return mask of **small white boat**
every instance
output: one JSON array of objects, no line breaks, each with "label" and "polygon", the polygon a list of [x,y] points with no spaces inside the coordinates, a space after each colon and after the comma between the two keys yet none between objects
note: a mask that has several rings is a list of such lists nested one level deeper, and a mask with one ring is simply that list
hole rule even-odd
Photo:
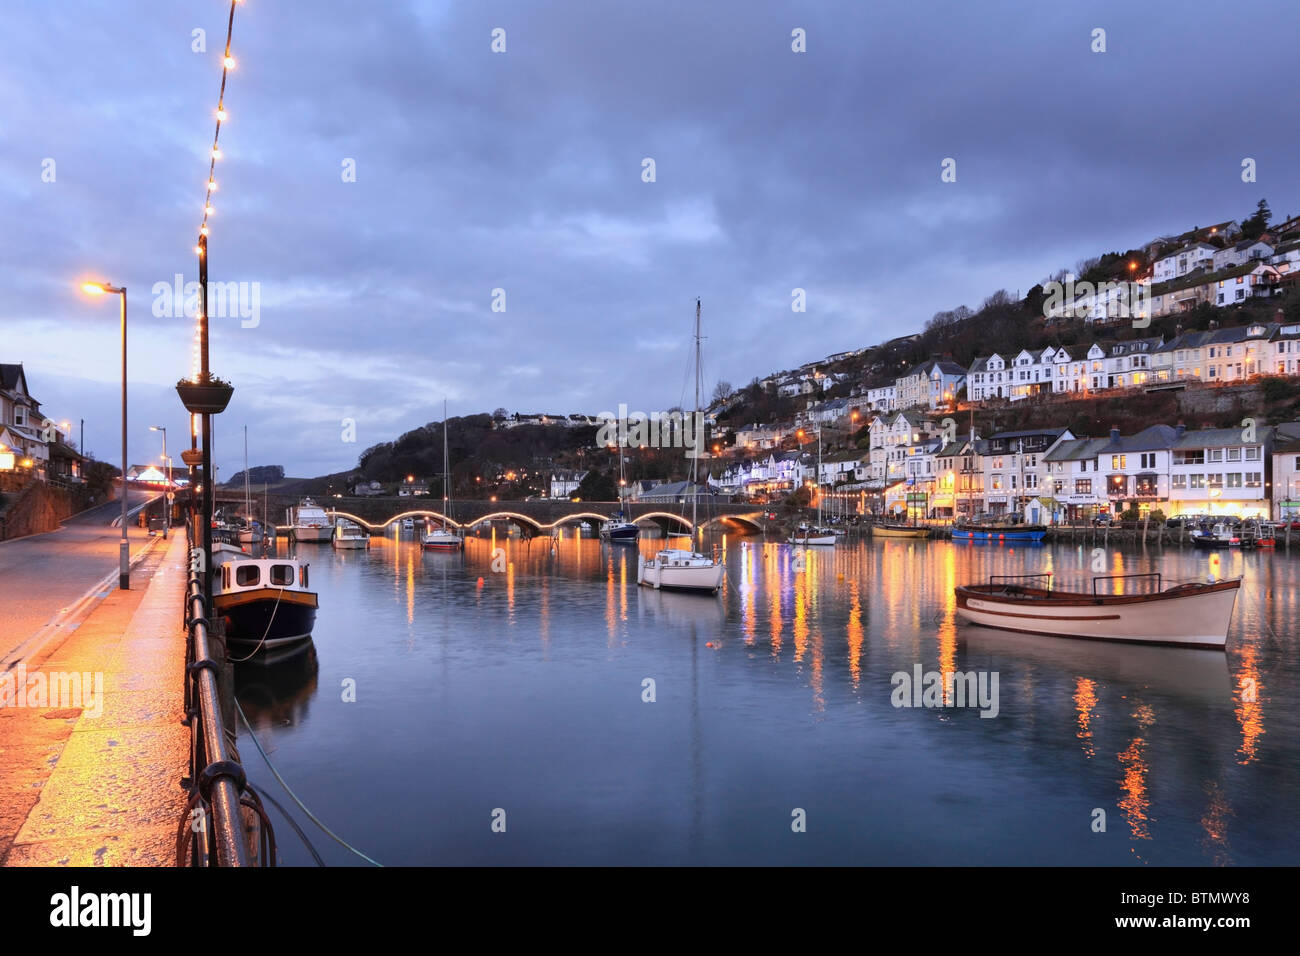
[{"label": "small white boat", "polygon": [[367,549],[370,545],[369,535],[359,526],[345,519],[340,519],[334,528],[331,545],[336,549]]},{"label": "small white boat", "polygon": [[[703,594],[716,594],[722,585],[726,569],[717,556],[707,556],[694,551],[695,535],[698,528],[698,457],[693,457],[691,470],[692,506],[691,535],[673,535],[680,543],[684,537],[687,548],[670,547],[660,550],[650,561],[638,554],[637,580],[639,585],[660,589],[678,590]],[[695,416],[700,415],[700,355],[701,305],[697,298],[695,332]]]},{"label": "small white boat", "polygon": [[1214,548],[1239,546],[1241,541],[1230,525],[1222,522],[1213,523],[1209,528],[1196,528],[1190,532],[1189,537],[1194,546],[1202,548]]},{"label": "small white boat", "polygon": [[655,589],[666,589],[715,594],[721,587],[725,571],[723,565],[712,557],[697,553],[689,549],[666,548],[648,560],[638,554],[637,584]]},{"label": "small white boat", "polygon": [[[1051,589],[1051,575],[991,576],[987,584],[955,587],[957,617],[968,623],[1029,634],[1223,649],[1242,579],[1179,584],[1162,590],[1160,574],[1094,577],[1092,593]],[[1098,593],[1098,583],[1105,581],[1135,582],[1141,579],[1154,580],[1154,590],[1130,593]],[[1015,580],[1046,579],[1046,587],[1015,584]]]},{"label": "small white boat", "polygon": [[811,546],[834,546],[837,542],[837,535],[833,529],[801,525],[794,530],[788,539],[789,543],[793,544]]},{"label": "small white boat", "polygon": [[414,519],[409,517],[404,519],[401,524],[401,531],[414,531],[415,526]]},{"label": "small white boat", "polygon": [[421,543],[422,549],[428,551],[459,551],[463,546],[463,537],[457,532],[447,528],[438,527],[430,530],[422,536]]}]

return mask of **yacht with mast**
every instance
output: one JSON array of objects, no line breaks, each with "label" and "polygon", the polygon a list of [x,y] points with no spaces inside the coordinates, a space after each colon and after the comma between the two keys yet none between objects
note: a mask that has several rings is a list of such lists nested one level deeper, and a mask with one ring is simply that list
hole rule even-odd
[{"label": "yacht with mast", "polygon": [[823,526],[822,519],[822,495],[820,489],[821,463],[822,453],[821,428],[819,424],[817,431],[818,446],[816,475],[817,479],[817,521],[813,527],[802,522],[791,534],[788,540],[791,544],[810,546],[832,546],[836,544],[837,535],[833,529]]},{"label": "yacht with mast", "polygon": [[[463,547],[463,535],[445,525],[429,529],[420,540],[422,549],[428,551],[460,551]],[[447,416],[446,401],[444,398],[444,412],[443,427],[444,449],[443,498],[443,515],[450,520],[450,511],[449,482],[450,478]]]},{"label": "yacht with mast", "polygon": [[[635,523],[627,520],[621,506],[620,511],[601,525],[599,532],[601,538],[614,543],[622,543],[635,544],[639,535],[639,528]],[[619,461],[619,481],[618,490],[621,505],[623,500],[623,491],[625,487],[623,446],[619,445],[617,449]]]},{"label": "yacht with mast", "polygon": [[695,446],[693,450],[690,491],[692,500],[691,534],[688,546],[684,548],[667,547],[648,560],[638,554],[638,584],[656,589],[671,589],[701,593],[716,594],[723,582],[725,567],[717,557],[702,554],[694,550],[695,536],[698,532],[698,457],[705,445],[702,432],[699,428],[701,368],[700,359],[700,302],[697,298],[695,329],[695,403],[694,422],[696,427]]}]

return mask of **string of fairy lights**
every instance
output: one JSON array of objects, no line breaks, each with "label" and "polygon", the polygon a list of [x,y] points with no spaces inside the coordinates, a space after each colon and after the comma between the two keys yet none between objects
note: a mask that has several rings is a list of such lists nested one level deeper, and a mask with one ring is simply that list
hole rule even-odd
[{"label": "string of fairy lights", "polygon": [[[204,253],[204,242],[209,234],[208,220],[215,212],[211,199],[218,186],[215,177],[216,162],[221,158],[220,139],[222,125],[227,117],[224,100],[229,72],[235,68],[235,60],[231,53],[234,15],[236,7],[243,0],[231,0],[227,28],[227,33],[222,60],[221,83],[215,117],[215,129],[209,160],[209,172],[199,233],[200,240],[194,249],[201,258]],[[197,381],[200,373],[201,363],[201,330],[202,314],[195,327],[192,355],[191,380]]]}]

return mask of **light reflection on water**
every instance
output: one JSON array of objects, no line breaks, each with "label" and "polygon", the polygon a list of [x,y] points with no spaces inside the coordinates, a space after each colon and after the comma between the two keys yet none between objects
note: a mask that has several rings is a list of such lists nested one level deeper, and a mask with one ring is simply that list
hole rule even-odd
[{"label": "light reflection on water", "polygon": [[[1162,572],[1165,583],[1244,574],[1227,653],[1024,637],[955,623],[952,587],[990,575],[1051,572],[1058,587],[1088,583],[1095,554],[1089,546],[1004,547],[932,541],[856,541],[798,556],[784,543],[732,536],[727,542],[727,585],[715,599],[637,588],[635,549],[568,534],[563,539],[470,538],[464,554],[422,553],[411,536],[376,538],[367,553],[303,544],[321,604],[314,642],[320,670],[278,682],[241,668],[241,701],[282,775],[330,827],[385,863],[814,863],[1219,864],[1292,863],[1300,721],[1285,704],[1300,688],[1295,654],[1296,560],[1285,555],[1113,549],[1105,556],[1110,573]],[[958,708],[947,690],[941,708],[895,708],[890,675],[923,671],[994,671],[1000,676],[997,718]],[[250,743],[241,749],[252,780],[276,787]],[[284,826],[280,843],[287,862],[310,861]],[[316,845],[332,864],[350,860],[324,837]],[[790,832],[793,809],[807,810],[807,833]],[[507,811],[507,833],[489,829],[494,808]],[[655,681],[655,703],[641,700],[646,677]],[[354,679],[357,701],[344,703],[342,686]],[[1092,831],[1097,808],[1106,812],[1106,832]],[[664,543],[647,539],[639,548],[648,555]]]}]

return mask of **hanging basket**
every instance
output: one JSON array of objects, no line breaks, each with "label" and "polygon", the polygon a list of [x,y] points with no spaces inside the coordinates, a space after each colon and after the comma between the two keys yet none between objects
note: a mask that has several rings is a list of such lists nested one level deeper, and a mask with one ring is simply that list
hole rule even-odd
[{"label": "hanging basket", "polygon": [[233,394],[233,386],[223,383],[202,383],[182,382],[176,385],[177,392],[186,409],[193,414],[219,414],[225,410]]}]

